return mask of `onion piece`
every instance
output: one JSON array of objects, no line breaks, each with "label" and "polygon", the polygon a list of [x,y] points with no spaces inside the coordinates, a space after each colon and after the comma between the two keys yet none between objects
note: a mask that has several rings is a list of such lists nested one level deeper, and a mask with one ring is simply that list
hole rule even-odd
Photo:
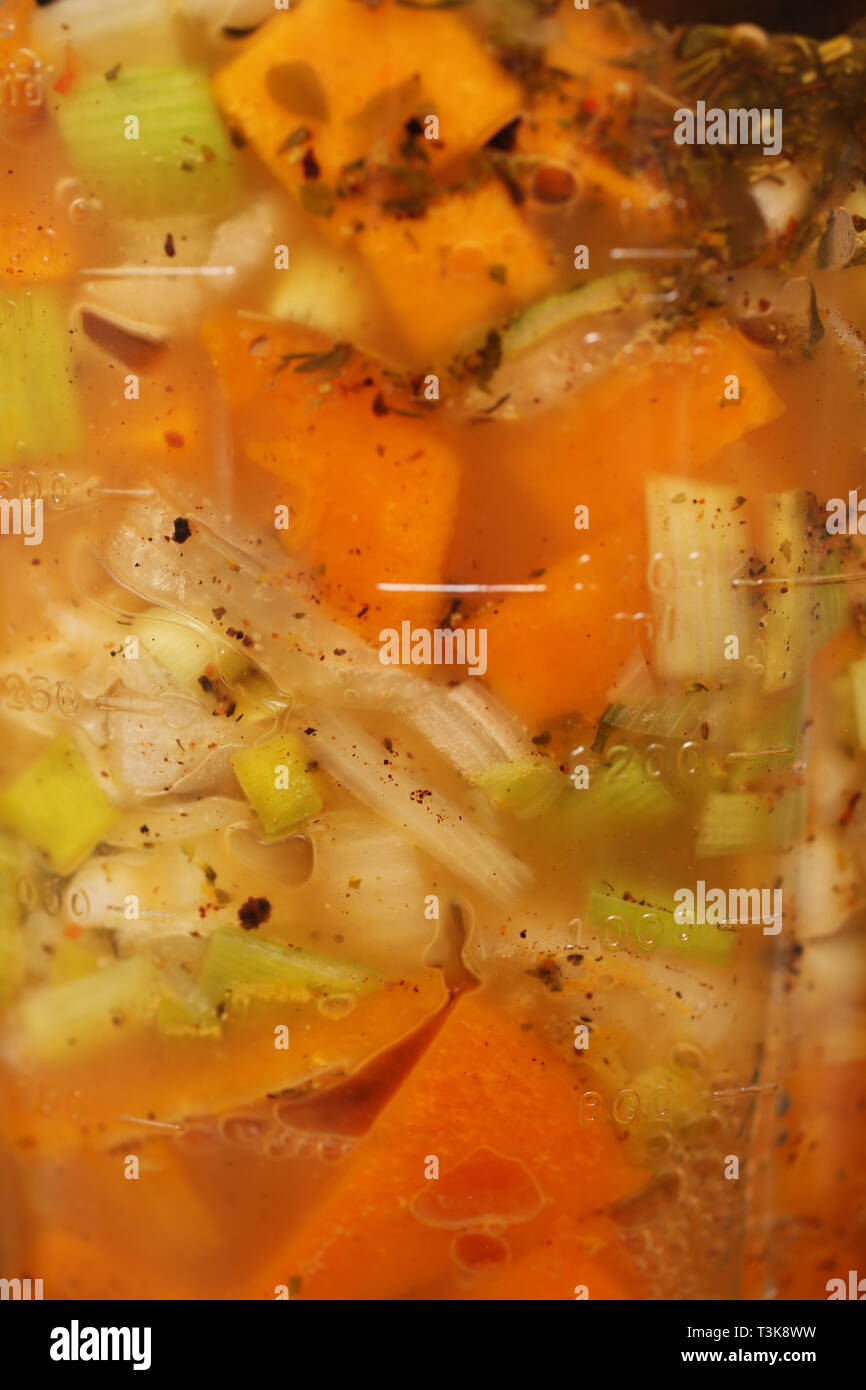
[{"label": "onion piece", "polygon": [[458,876],[499,901],[507,901],[531,881],[531,873],[526,866],[489,835],[480,830],[439,792],[397,769],[390,760],[383,764],[381,746],[353,721],[334,711],[320,708],[307,722],[315,734],[307,735],[316,760],[351,793],[391,824],[401,826],[413,842]]}]

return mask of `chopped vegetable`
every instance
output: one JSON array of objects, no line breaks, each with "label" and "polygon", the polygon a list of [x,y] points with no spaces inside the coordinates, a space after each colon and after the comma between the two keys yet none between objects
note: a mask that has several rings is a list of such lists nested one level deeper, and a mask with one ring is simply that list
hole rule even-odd
[{"label": "chopped vegetable", "polygon": [[199,695],[218,677],[232,684],[249,670],[249,663],[235,647],[215,641],[212,635],[187,618],[165,609],[152,607],[135,618],[132,627],[140,642],[180,685]]},{"label": "chopped vegetable", "polygon": [[814,591],[807,581],[813,572],[815,562],[810,538],[807,494],[801,490],[768,496],[766,506],[768,576],[772,582],[766,590],[767,613],[762,622],[764,637],[764,684],[768,691],[779,690],[800,680],[805,672],[813,645],[812,616],[816,600]]},{"label": "chopped vegetable", "polygon": [[297,823],[321,809],[323,802],[314,777],[307,769],[303,750],[295,738],[287,734],[278,734],[266,742],[243,750],[232,757],[232,766],[244,792],[268,834],[274,836],[284,833]]},{"label": "chopped vegetable", "polygon": [[702,856],[718,856],[788,845],[798,840],[803,832],[806,815],[806,788],[796,787],[777,793],[714,792],[710,795],[700,818],[697,851]]},{"label": "chopped vegetable", "polygon": [[211,99],[206,74],[192,67],[122,67],[115,81],[106,83],[102,75],[85,76],[59,104],[58,123],[67,152],[81,178],[113,211],[122,213],[219,212],[231,205],[238,191],[237,171],[230,142]]},{"label": "chopped vegetable", "polygon": [[622,935],[622,928],[644,950],[660,949],[664,952],[675,952],[710,964],[727,964],[736,948],[736,932],[727,927],[697,922],[681,926],[675,917],[670,898],[658,904],[658,893],[651,893],[644,897],[636,892],[617,892],[602,882],[592,890],[589,900],[588,919],[593,925],[606,929],[614,935]]},{"label": "chopped vegetable", "polygon": [[379,972],[341,959],[321,957],[300,949],[283,946],[276,941],[252,936],[240,929],[227,928],[216,931],[210,941],[199,984],[203,996],[214,1006],[226,1001],[236,1003],[252,999],[292,999],[321,995],[357,995],[381,985],[385,979]]},{"label": "chopped vegetable", "polygon": [[633,271],[624,271],[605,276],[570,291],[543,299],[520,314],[510,325],[502,337],[502,352],[504,358],[517,355],[535,347],[556,332],[572,326],[588,316],[609,312],[625,306],[642,288],[649,286],[646,278]]},{"label": "chopped vegetable", "polygon": [[[550,1241],[571,1243],[584,1231],[585,1218],[634,1190],[640,1181],[607,1127],[582,1125],[575,1091],[580,1089],[580,1075],[569,1062],[554,1054],[536,1033],[521,1031],[517,1018],[505,1015],[481,992],[460,998],[431,1045],[357,1148],[335,1189],[254,1278],[253,1296],[272,1296],[273,1285],[300,1277],[299,1298],[341,1298],[348,1290],[357,1298],[427,1297],[448,1279],[452,1268],[452,1243],[461,1229],[501,1223],[512,1260],[543,1250]],[[437,1181],[424,1180],[431,1155],[437,1159]]]},{"label": "chopped vegetable", "polygon": [[147,956],[138,955],[61,985],[34,990],[18,1005],[16,1042],[26,1053],[48,1061],[77,1057],[81,1052],[110,1045],[112,1039],[148,1020],[156,1010],[161,989],[159,972]]},{"label": "chopped vegetable", "polygon": [[0,372],[4,386],[0,399],[0,450],[6,462],[45,460],[78,452],[84,439],[73,373],[72,340],[66,325],[60,303],[51,289],[41,287],[19,292],[5,299],[0,317]]},{"label": "chopped vegetable", "polygon": [[478,784],[498,809],[509,811],[520,819],[528,819],[540,815],[556,800],[562,788],[562,777],[548,759],[530,755],[512,762],[499,763],[490,767],[477,778]]},{"label": "chopped vegetable", "polygon": [[117,821],[119,813],[95,779],[86,760],[68,735],[60,735],[0,794],[0,823],[44,853],[56,873],[67,874],[84,859]]}]

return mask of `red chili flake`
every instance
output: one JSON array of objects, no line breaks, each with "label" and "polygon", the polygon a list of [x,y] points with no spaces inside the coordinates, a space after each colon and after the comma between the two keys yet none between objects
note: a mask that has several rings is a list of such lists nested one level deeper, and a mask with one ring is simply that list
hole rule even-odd
[{"label": "red chili flake", "polygon": [[599,108],[599,104],[596,98],[589,96],[583,99],[580,106],[581,112],[588,115],[595,114]]},{"label": "red chili flake", "polygon": [[759,311],[763,313],[769,311],[772,302],[762,297],[758,302]]},{"label": "red chili flake", "polygon": [[83,935],[83,929],[79,924],[69,923],[63,930],[63,935],[68,939],[72,941],[78,940]]},{"label": "red chili flake", "polygon": [[164,244],[164,250],[166,255],[171,258],[175,256],[176,250],[173,236],[171,232],[167,232]]},{"label": "red chili flake", "polygon": [[862,796],[862,791],[857,791],[851,796],[839,822],[840,827],[846,827],[852,818],[855,809]]},{"label": "red chili flake", "polygon": [[169,448],[180,448],[184,446],[185,441],[183,435],[176,431],[172,430],[164,431],[164,438],[166,443]]},{"label": "red chili flake", "polygon": [[226,608],[221,606],[216,608],[212,609],[212,614],[217,620],[221,620],[225,614]]},{"label": "red chili flake", "polygon": [[67,42],[65,50],[64,70],[53,87],[54,91],[62,95],[68,94],[77,77],[77,71],[72,46]]}]

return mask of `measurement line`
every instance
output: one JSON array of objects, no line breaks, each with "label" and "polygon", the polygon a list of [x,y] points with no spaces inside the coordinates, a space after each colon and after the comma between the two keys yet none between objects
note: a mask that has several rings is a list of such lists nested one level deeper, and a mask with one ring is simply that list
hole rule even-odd
[{"label": "measurement line", "polygon": [[793,747],[773,747],[773,748],[750,750],[741,750],[733,751],[725,755],[725,760],[736,758],[754,758],[762,756],[781,754],[787,754],[794,751]]},{"label": "measurement line", "polygon": [[395,592],[460,593],[495,592],[515,593],[546,592],[547,588],[546,584],[436,584],[381,582],[376,586],[380,591]]},{"label": "measurement line", "polygon": [[153,489],[129,489],[94,486],[87,489],[87,495],[91,497],[114,496],[122,496],[146,499],[152,499],[157,495]]},{"label": "measurement line", "polygon": [[610,259],[618,260],[627,259],[691,259],[696,257],[698,253],[695,248],[627,248],[615,247],[609,253]]},{"label": "measurement line", "polygon": [[118,1114],[117,1119],[129,1121],[147,1126],[175,1130],[179,1130],[183,1128],[180,1124],[168,1122],[163,1122],[148,1118],[124,1114]]},{"label": "measurement line", "polygon": [[854,574],[842,575],[822,575],[779,577],[768,577],[752,579],[732,579],[732,587],[757,587],[799,585],[818,585],[862,582],[866,582],[866,570]]},{"label": "measurement line", "polygon": [[98,267],[84,269],[79,272],[79,279],[157,278],[175,278],[195,276],[212,278],[235,275],[235,268],[232,264],[223,266],[191,266],[187,267],[139,266]]},{"label": "measurement line", "polygon": [[721,1090],[714,1090],[713,1094],[715,1098],[733,1098],[740,1095],[753,1094],[763,1094],[772,1092],[778,1089],[777,1082],[770,1082],[772,1083],[758,1084]]}]

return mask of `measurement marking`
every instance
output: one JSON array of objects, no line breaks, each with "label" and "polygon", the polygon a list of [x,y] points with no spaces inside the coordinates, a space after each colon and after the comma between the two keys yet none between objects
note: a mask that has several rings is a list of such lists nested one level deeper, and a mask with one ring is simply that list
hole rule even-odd
[{"label": "measurement marking", "polygon": [[757,1084],[721,1090],[714,1090],[713,1094],[715,1098],[733,1098],[740,1095],[769,1093],[779,1089],[776,1082],[761,1084]]},{"label": "measurement marking", "polygon": [[381,582],[376,586],[380,591],[397,592],[462,593],[491,592],[521,593],[536,592],[545,592],[547,588],[546,584],[436,584]]},{"label": "measurement marking", "polygon": [[87,489],[87,496],[91,497],[114,496],[122,496],[146,499],[152,499],[157,495],[153,489],[128,489],[93,486]]},{"label": "measurement marking", "polygon": [[628,248],[614,247],[609,254],[611,259],[617,260],[630,259],[691,259],[697,257],[697,251],[693,248]]},{"label": "measurement marking", "polygon": [[862,582],[866,582],[866,570],[854,574],[842,575],[822,575],[798,576],[774,578],[770,577],[751,579],[732,579],[732,587],[754,587],[800,585],[819,585]]},{"label": "measurement marking", "polygon": [[147,1126],[177,1130],[183,1129],[181,1125],[176,1123],[158,1121],[153,1119],[124,1114],[118,1114],[117,1119],[129,1121]]},{"label": "measurement marking", "polygon": [[212,278],[235,275],[235,268],[232,264],[223,266],[192,266],[186,267],[138,266],[101,267],[84,269],[79,272],[79,278],[89,279],[158,278],[174,278],[192,276]]},{"label": "measurement marking", "polygon": [[763,749],[749,750],[739,750],[733,751],[725,755],[725,760],[736,758],[752,758],[771,755],[792,753],[794,751],[793,747],[784,747],[780,746]]}]

